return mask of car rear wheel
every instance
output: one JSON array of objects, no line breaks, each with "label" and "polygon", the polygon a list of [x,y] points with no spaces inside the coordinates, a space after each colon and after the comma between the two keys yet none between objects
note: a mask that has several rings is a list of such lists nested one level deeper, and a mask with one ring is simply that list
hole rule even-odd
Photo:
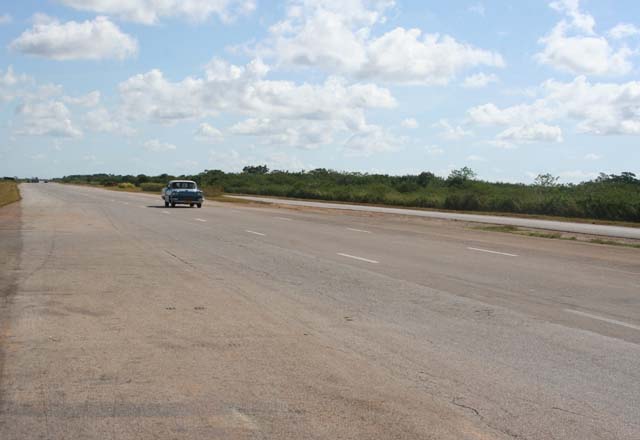
[{"label": "car rear wheel", "polygon": [[201,208],[202,207],[202,203],[198,203],[197,206],[197,208]]},{"label": "car rear wheel", "polygon": [[169,203],[165,201],[164,204],[165,207],[169,207]]},{"label": "car rear wheel", "polygon": [[191,209],[192,208],[194,207],[194,204],[191,204],[189,205]]},{"label": "car rear wheel", "polygon": [[175,208],[176,204],[175,202],[171,202],[171,207],[174,208]]}]

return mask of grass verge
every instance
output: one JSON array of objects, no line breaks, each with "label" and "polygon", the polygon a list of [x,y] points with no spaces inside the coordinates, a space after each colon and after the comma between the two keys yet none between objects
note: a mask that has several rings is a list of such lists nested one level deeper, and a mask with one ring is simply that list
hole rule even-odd
[{"label": "grass verge", "polygon": [[18,187],[16,182],[12,181],[0,181],[0,207],[13,203],[20,200],[21,198]]}]

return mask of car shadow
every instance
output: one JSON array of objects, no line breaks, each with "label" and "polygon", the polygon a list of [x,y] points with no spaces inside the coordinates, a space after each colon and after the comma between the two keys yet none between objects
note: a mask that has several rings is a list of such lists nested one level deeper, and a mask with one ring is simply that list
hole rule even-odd
[{"label": "car shadow", "polygon": [[197,209],[195,205],[193,208],[187,205],[177,205],[174,207],[166,207],[163,205],[149,205],[145,206],[148,208],[159,209]]}]

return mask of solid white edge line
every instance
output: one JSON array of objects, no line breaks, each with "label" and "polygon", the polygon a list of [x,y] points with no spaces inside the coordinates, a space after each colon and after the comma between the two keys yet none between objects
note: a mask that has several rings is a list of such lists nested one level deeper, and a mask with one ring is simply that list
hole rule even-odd
[{"label": "solid white edge line", "polygon": [[293,220],[291,218],[281,217],[275,217],[275,219],[277,219],[285,221],[289,221]]},{"label": "solid white edge line", "polygon": [[161,211],[162,213],[166,214],[170,214],[170,212],[168,211],[163,211],[165,210]]},{"label": "solid white edge line", "polygon": [[347,227],[346,229],[351,231],[363,233],[367,233],[369,234],[372,232],[370,231],[359,229]]},{"label": "solid white edge line", "polygon": [[617,320],[579,311],[570,309],[564,309],[564,311],[570,313],[597,320],[617,325],[637,330],[640,330],[640,326],[635,325],[624,322]]},{"label": "solid white edge line", "polygon": [[199,218],[195,218],[196,221],[204,222],[208,221],[200,218]]},{"label": "solid white edge line", "polygon": [[374,264],[378,264],[379,262],[377,261],[361,257],[355,256],[349,254],[343,253],[337,253],[337,255],[345,257]]},{"label": "solid white edge line", "polygon": [[253,234],[261,236],[266,236],[266,234],[250,230],[246,230],[247,233]]},{"label": "solid white edge line", "polygon": [[513,257],[518,257],[518,255],[514,254],[507,253],[489,250],[478,248],[471,247],[467,247],[468,250],[472,250],[475,251],[488,253],[506,256]]}]

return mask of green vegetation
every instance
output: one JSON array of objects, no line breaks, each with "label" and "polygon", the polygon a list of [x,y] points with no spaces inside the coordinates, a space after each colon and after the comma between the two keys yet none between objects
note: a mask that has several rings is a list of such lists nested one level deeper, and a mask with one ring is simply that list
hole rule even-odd
[{"label": "green vegetation", "polygon": [[640,181],[634,173],[626,172],[616,175],[601,174],[597,179],[579,184],[558,184],[558,178],[548,174],[541,175],[530,185],[476,180],[473,170],[466,168],[455,170],[445,179],[427,171],[416,175],[396,176],[335,171],[324,169],[319,169],[303,172],[270,171],[265,165],[247,167],[240,173],[227,173],[217,170],[206,170],[198,175],[172,176],[165,174],[157,176],[133,175],[121,176],[104,174],[67,176],[59,180],[63,182],[115,186],[121,183],[130,183],[138,187],[148,183],[164,184],[174,178],[184,178],[194,180],[202,187],[206,195],[211,191],[220,192],[288,197],[357,203],[366,203],[423,208],[522,214],[631,222],[640,222]]},{"label": "green vegetation", "polygon": [[20,200],[21,199],[18,187],[17,182],[11,179],[4,179],[0,181],[0,207]]},{"label": "green vegetation", "polygon": [[161,183],[150,182],[146,182],[139,185],[142,191],[149,192],[161,192],[165,184]]}]

